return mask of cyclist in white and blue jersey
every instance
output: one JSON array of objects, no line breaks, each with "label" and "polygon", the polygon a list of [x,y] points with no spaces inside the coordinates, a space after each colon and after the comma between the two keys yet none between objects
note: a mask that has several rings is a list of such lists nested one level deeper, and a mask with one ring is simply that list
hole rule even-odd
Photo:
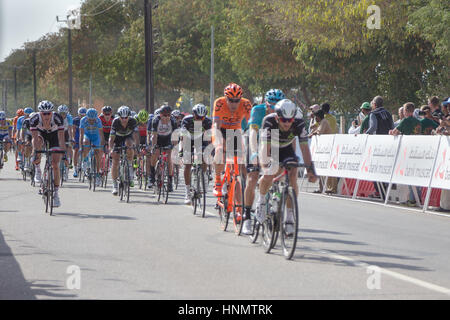
[{"label": "cyclist in white and blue jersey", "polygon": [[250,217],[250,211],[254,201],[256,187],[258,180],[260,170],[257,158],[258,152],[258,132],[262,127],[262,123],[265,116],[275,112],[275,106],[277,102],[285,99],[284,93],[278,89],[270,89],[265,95],[265,100],[263,104],[257,105],[252,108],[250,119],[248,123],[249,133],[249,151],[248,153],[249,157],[247,163],[247,182],[244,195],[244,217],[243,234],[252,234],[252,227]]}]

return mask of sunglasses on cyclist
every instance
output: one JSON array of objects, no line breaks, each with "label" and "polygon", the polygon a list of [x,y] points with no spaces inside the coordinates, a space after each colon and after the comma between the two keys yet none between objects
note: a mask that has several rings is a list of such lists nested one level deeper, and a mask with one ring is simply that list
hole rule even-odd
[{"label": "sunglasses on cyclist", "polygon": [[268,102],[266,102],[266,104],[270,109],[274,110],[275,108],[275,104],[276,103],[272,104]]},{"label": "sunglasses on cyclist", "polygon": [[236,99],[227,98],[229,99],[227,100],[231,103],[239,103],[241,99],[240,98]]},{"label": "sunglasses on cyclist", "polygon": [[168,118],[170,117],[170,114],[161,114],[161,117]]},{"label": "sunglasses on cyclist", "polygon": [[121,120],[126,120],[130,117],[120,117]]},{"label": "sunglasses on cyclist", "polygon": [[113,114],[109,113],[105,113],[102,115],[107,116],[111,116]]},{"label": "sunglasses on cyclist", "polygon": [[52,112],[42,112],[41,114],[44,116],[48,116],[52,114]]},{"label": "sunglasses on cyclist", "polygon": [[198,120],[204,120],[205,118],[205,116],[199,116],[195,115],[195,119]]},{"label": "sunglasses on cyclist", "polygon": [[290,123],[294,122],[295,119],[294,118],[288,119],[280,117],[279,116],[280,121],[284,123]]}]

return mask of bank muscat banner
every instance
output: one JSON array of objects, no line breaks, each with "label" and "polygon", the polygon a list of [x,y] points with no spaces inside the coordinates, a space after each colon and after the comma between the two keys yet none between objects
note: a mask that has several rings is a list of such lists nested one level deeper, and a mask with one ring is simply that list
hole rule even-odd
[{"label": "bank muscat banner", "polygon": [[360,135],[324,135],[322,136],[314,136],[311,141],[312,158],[318,175],[348,178],[371,181],[388,182],[399,184],[427,187],[431,184],[432,188],[450,189],[450,138],[445,136],[416,136]]},{"label": "bank muscat banner", "polygon": [[317,136],[317,135],[312,137],[310,147],[313,163],[314,161],[315,168],[317,175],[324,176],[328,176],[331,174],[330,167],[330,162],[335,136],[336,135],[325,135]]},{"label": "bank muscat banner", "polygon": [[433,169],[439,146],[440,136],[403,136],[400,145],[396,163],[392,179],[392,183],[428,187],[433,173]]},{"label": "bank muscat banner", "polygon": [[336,134],[331,154],[331,160],[329,166],[329,176],[349,178],[357,179],[358,177],[368,135],[346,135]]},{"label": "bank muscat banner", "polygon": [[434,188],[446,189],[450,189],[450,137],[446,136],[442,136],[439,149],[437,155],[436,164],[434,170],[431,186]]},{"label": "bank muscat banner", "polygon": [[390,182],[396,159],[398,149],[401,138],[400,136],[396,136],[382,135],[384,136],[369,135],[367,141],[365,150],[361,164],[358,177],[361,180],[384,182]]}]

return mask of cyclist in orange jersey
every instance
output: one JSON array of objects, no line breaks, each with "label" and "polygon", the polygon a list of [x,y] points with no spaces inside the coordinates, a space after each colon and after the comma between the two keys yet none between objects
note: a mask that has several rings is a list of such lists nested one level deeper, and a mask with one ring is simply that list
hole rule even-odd
[{"label": "cyclist in orange jersey", "polygon": [[[227,130],[241,130],[241,124],[243,119],[249,120],[252,107],[251,103],[248,99],[242,98],[243,94],[242,88],[238,85],[234,83],[230,83],[224,90],[224,97],[217,99],[214,103],[213,113],[212,117],[213,123],[213,141],[215,148],[214,164],[216,177],[215,179],[214,196],[222,196],[222,188],[221,175],[225,165],[225,156],[226,148]],[[234,147],[236,151],[238,147],[238,143],[242,144],[242,141],[239,141],[234,135],[228,138],[234,140]]]}]

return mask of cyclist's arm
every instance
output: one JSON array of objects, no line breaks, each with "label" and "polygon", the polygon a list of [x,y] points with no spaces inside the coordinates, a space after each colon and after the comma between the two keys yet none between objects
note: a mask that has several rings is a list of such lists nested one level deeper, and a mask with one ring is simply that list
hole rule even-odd
[{"label": "cyclist's arm", "polygon": [[64,150],[66,149],[65,140],[65,133],[63,128],[58,130],[58,140],[60,148]]},{"label": "cyclist's arm", "polygon": [[81,128],[80,126],[79,131],[79,146],[81,150],[83,147],[84,130],[84,128]]}]

